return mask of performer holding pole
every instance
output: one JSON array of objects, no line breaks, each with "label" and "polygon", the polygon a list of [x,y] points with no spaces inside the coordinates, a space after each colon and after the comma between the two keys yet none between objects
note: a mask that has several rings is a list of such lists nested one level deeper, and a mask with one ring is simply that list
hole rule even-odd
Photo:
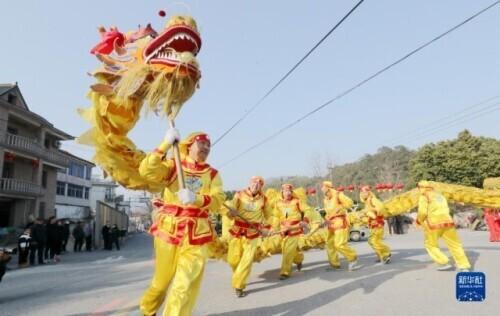
[{"label": "performer holding pole", "polygon": [[383,207],[382,203],[371,190],[369,186],[363,186],[360,190],[360,199],[365,205],[363,212],[368,219],[368,224],[370,231],[370,237],[368,238],[368,242],[377,255],[378,259],[377,262],[388,264],[391,259],[391,252],[389,247],[383,242],[384,234],[384,217],[382,213]]},{"label": "performer holding pole", "polygon": [[237,192],[231,202],[231,209],[228,214],[234,219],[234,224],[229,230],[230,237],[227,261],[233,270],[232,281],[232,286],[235,290],[237,297],[241,297],[246,296],[246,283],[251,272],[255,254],[261,242],[261,237],[267,233],[271,226],[267,224],[271,216],[273,211],[262,190],[264,183],[263,177],[255,176],[250,179],[249,187],[244,190]]},{"label": "performer holding pole", "polygon": [[326,248],[330,266],[327,270],[335,270],[340,269],[340,262],[338,256],[339,251],[349,262],[348,268],[350,272],[358,269],[361,267],[357,262],[357,255],[354,249],[348,245],[349,237],[349,223],[347,217],[347,209],[353,206],[353,201],[342,193],[333,188],[333,184],[329,181],[324,181],[322,184],[322,190],[325,196],[324,201],[324,208],[326,212],[325,221],[325,226],[328,227],[328,234]]},{"label": "performer holding pole", "polygon": [[214,234],[208,217],[210,211],[220,211],[224,198],[221,179],[217,171],[206,162],[210,149],[210,140],[206,134],[201,132],[193,133],[179,144],[179,150],[185,183],[185,189],[179,189],[178,175],[174,159],[165,159],[165,153],[180,139],[179,132],[171,127],[167,132],[164,140],[158,148],[144,158],[139,169],[141,176],[156,181],[165,181],[165,187],[162,201],[157,200],[154,204],[158,211],[153,225],[150,231],[154,236],[155,252],[155,272],[150,286],[141,299],[140,308],[144,315],[154,315],[163,303],[169,286],[170,290],[167,300],[164,315],[190,315],[199,292],[204,270],[207,253],[206,244],[213,240]]},{"label": "performer holding pole", "polygon": [[295,263],[299,272],[301,270],[304,257],[303,253],[299,250],[299,238],[303,233],[308,221],[306,215],[309,210],[305,209],[303,203],[293,194],[293,186],[290,184],[283,184],[281,198],[277,200],[274,211],[274,217],[273,230],[277,231],[279,230],[282,236],[282,261],[280,275],[280,280],[284,280],[290,277],[292,269],[292,264]]},{"label": "performer holding pole", "polygon": [[436,190],[426,181],[420,181],[418,185],[420,196],[418,202],[417,225],[423,226],[424,232],[424,242],[425,248],[433,261],[439,265],[437,270],[442,271],[452,270],[453,268],[449,263],[449,259],[439,248],[439,239],[443,239],[456,263],[458,269],[465,272],[470,270],[471,266],[463,248],[462,244],[456,231],[453,219],[450,215],[450,210],[446,198]]}]

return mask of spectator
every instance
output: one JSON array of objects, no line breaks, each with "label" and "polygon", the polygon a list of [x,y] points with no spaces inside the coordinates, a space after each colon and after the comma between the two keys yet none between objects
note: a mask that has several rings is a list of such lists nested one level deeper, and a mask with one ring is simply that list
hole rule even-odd
[{"label": "spectator", "polygon": [[[120,250],[119,241],[120,231],[115,223],[112,227],[111,232],[111,242],[113,245],[114,243],[117,250]],[[112,245],[110,245],[110,249],[112,249]]]},{"label": "spectator", "polygon": [[19,237],[18,242],[18,264],[20,268],[25,267],[28,265],[28,257],[30,249],[30,247],[31,235],[30,237],[31,232],[30,228],[26,228],[28,229],[25,229],[23,234]]},{"label": "spectator", "polygon": [[84,227],[85,243],[86,251],[91,251],[92,249],[92,231],[93,231],[91,223],[86,223]]},{"label": "spectator", "polygon": [[35,265],[35,253],[38,257],[38,264],[45,264],[43,255],[47,240],[46,233],[46,228],[44,222],[41,218],[37,218],[32,228],[31,233],[32,231],[31,237],[32,237],[30,245],[30,265]]},{"label": "spectator", "polygon": [[73,230],[72,234],[75,241],[74,246],[74,252],[81,252],[82,247],[83,245],[83,241],[85,237],[85,235],[83,229],[81,225],[81,222],[78,222],[76,226]]},{"label": "spectator", "polygon": [[66,252],[68,250],[66,249],[70,234],[70,225],[69,221],[65,221],[63,228],[63,232],[62,247],[62,252]]},{"label": "spectator", "polygon": [[[56,264],[59,260],[60,251],[62,240],[61,242],[62,237],[59,232],[59,230],[55,216],[51,216],[49,220],[47,227],[47,238],[48,252],[49,254],[48,259],[53,261]],[[45,252],[47,255],[47,250]]]},{"label": "spectator", "polygon": [[101,231],[103,240],[104,242],[104,249],[107,250],[111,250],[111,240],[109,222],[105,222],[107,223],[103,226]]}]

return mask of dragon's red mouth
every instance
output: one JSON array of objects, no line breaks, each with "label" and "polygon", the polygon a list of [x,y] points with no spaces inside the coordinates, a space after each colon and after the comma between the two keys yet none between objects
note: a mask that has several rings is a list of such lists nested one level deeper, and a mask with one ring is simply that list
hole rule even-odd
[{"label": "dragon's red mouth", "polygon": [[[176,25],[166,29],[166,30],[157,37],[151,41],[143,51],[143,57],[147,64],[158,64],[170,66],[175,66],[186,63],[183,59],[183,53],[189,53],[196,56],[200,49],[201,45],[201,39],[198,33],[187,25]],[[199,71],[195,64],[187,63],[188,70],[198,73]]]}]

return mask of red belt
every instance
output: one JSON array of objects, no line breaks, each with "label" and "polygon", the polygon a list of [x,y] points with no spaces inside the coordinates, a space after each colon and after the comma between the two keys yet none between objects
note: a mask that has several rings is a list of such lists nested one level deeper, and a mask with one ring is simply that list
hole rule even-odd
[{"label": "red belt", "polygon": [[204,218],[208,218],[208,212],[199,208],[193,207],[182,207],[174,205],[164,204],[163,206],[159,208],[160,212],[169,214],[178,217]]},{"label": "red belt", "polygon": [[234,225],[239,227],[247,229],[250,228],[258,230],[258,228],[259,230],[261,225],[258,223],[252,223],[241,221],[236,219],[234,222]]},{"label": "red belt", "polygon": [[345,220],[346,216],[347,215],[343,214],[341,215],[335,215],[328,218],[328,220],[333,220],[335,218],[344,218]]},{"label": "red belt", "polygon": [[369,224],[370,228],[374,228],[383,227],[385,223],[384,221],[384,217],[382,216],[376,216],[376,218],[374,219],[370,219]]}]

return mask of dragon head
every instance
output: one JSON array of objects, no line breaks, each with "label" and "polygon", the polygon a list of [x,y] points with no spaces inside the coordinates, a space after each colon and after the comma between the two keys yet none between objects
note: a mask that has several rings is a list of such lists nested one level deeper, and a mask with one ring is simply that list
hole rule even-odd
[{"label": "dragon head", "polygon": [[164,30],[159,35],[145,45],[138,59],[159,69],[166,68],[179,68],[184,71],[188,71],[190,75],[195,77],[199,76],[199,67],[196,58],[202,44],[200,36],[197,30],[197,25],[193,18],[186,16],[173,16],[166,25]]},{"label": "dragon head", "polygon": [[201,74],[196,57],[201,47],[202,42],[194,19],[188,16],[173,16],[167,23],[162,32],[155,31],[150,24],[137,30],[123,34],[114,26],[108,31],[102,27],[98,29],[102,40],[90,51],[104,64],[94,74],[100,82],[92,87],[94,91],[109,95],[113,94],[121,98],[136,98],[145,100],[150,108],[156,112],[161,110],[172,117],[176,115],[184,102],[191,97],[198,84]]}]

